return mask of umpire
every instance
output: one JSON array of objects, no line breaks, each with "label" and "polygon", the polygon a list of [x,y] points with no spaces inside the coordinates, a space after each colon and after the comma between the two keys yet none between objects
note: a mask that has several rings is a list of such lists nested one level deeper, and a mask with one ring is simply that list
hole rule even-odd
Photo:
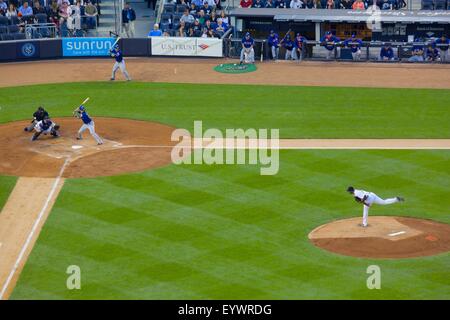
[{"label": "umpire", "polygon": [[31,132],[35,126],[37,122],[50,118],[48,112],[41,106],[39,106],[37,110],[33,114],[33,118],[30,125],[24,128],[24,131],[29,132]]}]

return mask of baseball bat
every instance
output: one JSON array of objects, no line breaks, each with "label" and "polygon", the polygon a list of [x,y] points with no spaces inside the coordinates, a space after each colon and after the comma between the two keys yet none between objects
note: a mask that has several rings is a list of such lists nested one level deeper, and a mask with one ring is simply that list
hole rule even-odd
[{"label": "baseball bat", "polygon": [[265,40],[262,41],[261,50],[261,54],[260,61],[263,62],[264,45],[265,41]]},{"label": "baseball bat", "polygon": [[[90,98],[88,97],[79,105],[83,105],[88,102]],[[76,113],[79,108],[78,106],[73,112],[74,115]]]},{"label": "baseball bat", "polygon": [[111,48],[113,48],[118,42],[121,38],[120,36],[118,37],[117,38],[113,44],[112,44]]}]

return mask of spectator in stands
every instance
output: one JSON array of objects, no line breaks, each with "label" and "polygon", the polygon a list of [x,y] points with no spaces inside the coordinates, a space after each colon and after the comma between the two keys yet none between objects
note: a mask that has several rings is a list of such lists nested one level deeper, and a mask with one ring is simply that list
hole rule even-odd
[{"label": "spectator in stands", "polygon": [[227,25],[230,25],[229,20],[230,19],[226,16],[225,11],[226,10],[222,10],[221,13],[220,18],[221,18],[223,23]]},{"label": "spectator in stands", "polygon": [[275,0],[274,7],[277,8],[286,8],[286,4],[284,0]]},{"label": "spectator in stands", "polygon": [[289,60],[294,59],[293,53],[294,51],[294,42],[293,42],[289,33],[287,33],[285,37],[281,40],[280,44],[283,46],[286,51],[285,52],[285,60]]},{"label": "spectator in stands", "polygon": [[59,29],[59,25],[60,19],[58,6],[56,2],[57,1],[53,1],[48,12],[48,18],[49,22],[54,23]]},{"label": "spectator in stands", "polygon": [[314,0],[315,4],[314,2],[314,7],[317,9],[321,9],[322,7],[322,5],[321,0]]},{"label": "spectator in stands", "polygon": [[212,8],[206,0],[203,5],[202,9],[204,12],[206,16],[210,16],[212,11]]},{"label": "spectator in stands", "polygon": [[241,44],[242,42],[242,47],[240,55],[240,61],[241,65],[246,59],[247,61],[245,62],[254,63],[254,40],[251,36],[249,32],[246,32],[245,36],[242,39]]},{"label": "spectator in stands", "polygon": [[303,2],[300,0],[291,0],[290,3],[290,8],[295,9],[301,9],[303,6]]},{"label": "spectator in stands", "polygon": [[213,26],[214,27],[215,27],[217,23],[217,19],[216,10],[214,10],[211,12],[210,19],[211,23]]},{"label": "spectator in stands", "polygon": [[380,0],[379,6],[381,10],[390,10],[392,9],[392,5],[391,0]]},{"label": "spectator in stands", "polygon": [[263,4],[262,0],[257,0],[253,1],[253,2],[251,7],[254,8],[264,8],[264,2]]},{"label": "spectator in stands", "polygon": [[191,15],[196,16],[198,12],[198,10],[194,3],[192,2],[189,9]]},{"label": "spectator in stands", "polygon": [[440,38],[435,41],[435,43],[440,52],[441,60],[441,61],[445,62],[450,61],[450,52],[449,54],[450,39],[449,39],[443,34]]},{"label": "spectator in stands", "polygon": [[352,9],[352,0],[341,0],[340,3],[341,10],[342,9]]},{"label": "spectator in stands", "polygon": [[355,33],[353,33],[352,36],[344,41],[344,45],[349,48],[350,48],[353,60],[359,61],[361,56],[361,52],[362,40],[357,38]]},{"label": "spectator in stands", "polygon": [[64,24],[66,24],[68,18],[71,13],[71,10],[67,2],[62,2],[60,6],[59,7],[59,14],[60,20],[59,25],[61,26]]},{"label": "spectator in stands", "polygon": [[275,6],[274,2],[272,1],[274,0],[266,0],[264,7],[267,8],[274,8]]},{"label": "spectator in stands", "polygon": [[305,0],[305,8],[308,9],[313,9],[314,7],[314,1],[312,0]]},{"label": "spectator in stands", "polygon": [[323,36],[321,40],[321,44],[326,50],[326,58],[327,60],[331,58],[333,55],[335,51],[336,45],[340,40],[340,39],[332,34],[332,32],[328,31],[326,31],[324,38]]},{"label": "spectator in stands", "polygon": [[379,58],[380,61],[393,61],[394,59],[394,52],[390,44],[391,43],[385,43],[383,47],[381,48]]},{"label": "spectator in stands", "polygon": [[187,28],[188,30],[190,26],[190,25],[194,23],[195,19],[193,15],[191,15],[188,9],[185,9],[183,14],[180,18],[180,23],[182,20]]},{"label": "spectator in stands", "polygon": [[35,0],[33,6],[33,13],[34,15],[39,14],[46,14],[47,12],[47,10],[43,7],[41,7],[40,2],[37,0]]},{"label": "spectator in stands", "polygon": [[204,0],[192,0],[191,4],[194,4],[195,6],[195,7],[199,8],[203,6],[204,2]]},{"label": "spectator in stands", "polygon": [[187,32],[186,25],[184,21],[180,20],[180,25],[177,31],[176,36],[181,37],[187,37]]},{"label": "spectator in stands", "polygon": [[427,47],[425,57],[426,55],[426,61],[432,62],[437,61],[441,61],[440,54],[439,50],[435,47],[433,43],[429,43]]},{"label": "spectator in stands", "polygon": [[218,10],[222,10],[221,1],[222,0],[214,0],[214,3],[213,8],[215,5],[215,9]]},{"label": "spectator in stands", "polygon": [[334,9],[335,7],[335,5],[334,0],[327,0],[326,7],[326,9]]},{"label": "spectator in stands", "polygon": [[273,31],[275,30],[271,30],[267,40],[271,53],[273,61],[274,60],[278,60],[279,54],[279,49],[280,43],[278,34]]},{"label": "spectator in stands", "polygon": [[5,15],[5,16],[9,18],[14,17],[18,16],[17,15],[17,11],[16,8],[14,4],[10,3],[7,11]]},{"label": "spectator in stands", "polygon": [[198,19],[195,19],[193,26],[192,24],[189,30],[189,36],[192,37],[200,37],[202,34],[202,27]]},{"label": "spectator in stands", "polygon": [[88,0],[86,0],[85,13],[86,17],[86,21],[88,28],[94,29],[96,26],[96,21],[98,13],[97,7],[94,5]]},{"label": "spectator in stands", "polygon": [[249,8],[251,7],[253,3],[252,0],[241,0],[240,3],[239,7],[242,8]]},{"label": "spectator in stands", "polygon": [[213,29],[211,23],[212,22],[208,19],[206,20],[205,21],[204,27],[208,30],[208,31],[212,29]]},{"label": "spectator in stands", "polygon": [[355,1],[352,6],[352,9],[355,10],[365,10],[365,5],[363,1],[361,0],[355,0]]},{"label": "spectator in stands", "polygon": [[159,24],[155,23],[153,28],[154,29],[149,32],[148,37],[161,36],[162,36],[162,33],[160,29],[159,28]]},{"label": "spectator in stands", "polygon": [[217,21],[217,25],[216,25],[214,30],[217,37],[221,38],[228,29],[228,26],[225,24],[224,24],[222,19],[220,18],[218,18]]},{"label": "spectator in stands", "polygon": [[77,37],[82,36],[81,27],[81,0],[76,0],[76,1],[75,5],[70,6],[69,10],[69,14],[68,23],[68,25],[71,18],[72,24],[72,25],[67,27],[73,27],[74,32]]},{"label": "spectator in stands", "polygon": [[135,10],[131,7],[129,2],[126,2],[122,11],[122,25],[128,38],[133,38],[135,33],[134,22],[136,19],[136,15]]},{"label": "spectator in stands", "polygon": [[8,7],[6,3],[5,4],[4,0],[0,0],[0,15],[5,15],[7,11]]},{"label": "spectator in stands", "polygon": [[22,6],[20,7],[18,11],[18,15],[22,17],[32,16],[33,15],[33,11],[31,7],[29,7],[28,2],[23,2]]},{"label": "spectator in stands", "polygon": [[414,42],[411,53],[412,53],[412,55],[408,60],[408,61],[413,62],[420,62],[424,61],[423,56],[424,53],[423,46],[421,43],[421,40],[417,38],[417,39],[414,40]]}]

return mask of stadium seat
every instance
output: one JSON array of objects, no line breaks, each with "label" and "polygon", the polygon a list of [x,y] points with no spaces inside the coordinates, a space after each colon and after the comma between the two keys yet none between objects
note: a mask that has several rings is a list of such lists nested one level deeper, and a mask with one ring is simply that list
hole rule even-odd
[{"label": "stadium seat", "polygon": [[16,25],[20,24],[19,18],[16,16],[14,16],[10,18],[10,24],[12,25]]},{"label": "stadium seat", "polygon": [[187,7],[187,6],[180,4],[179,3],[176,7],[176,8],[175,12],[178,13],[183,13],[184,11]]},{"label": "stadium seat", "polygon": [[422,0],[422,5],[421,3],[422,9],[423,10],[433,10],[434,7],[433,0]]},{"label": "stadium seat", "polygon": [[161,15],[161,19],[160,22],[163,23],[168,23],[170,24],[171,23],[172,15],[170,14],[164,13]]},{"label": "stadium seat", "polygon": [[4,26],[9,24],[9,20],[8,18],[4,16],[0,16],[0,25],[3,25]]},{"label": "stadium seat", "polygon": [[3,34],[2,33],[1,38],[3,41],[14,40],[14,37],[10,34]]},{"label": "stadium seat", "polygon": [[36,14],[35,18],[37,19],[38,23],[47,23],[48,19],[47,21],[47,14],[43,13],[41,14]]},{"label": "stadium seat", "polygon": [[160,24],[160,28],[163,32],[169,29],[170,29],[170,23],[166,22],[161,22]]},{"label": "stadium seat", "polygon": [[10,34],[13,36],[14,40],[19,40],[26,39],[26,37],[24,33],[12,33],[14,34]]},{"label": "stadium seat", "polygon": [[446,10],[447,8],[447,0],[435,0],[434,3],[434,9],[437,10]]},{"label": "stadium seat", "polygon": [[180,19],[182,15],[182,14],[177,13],[179,14],[174,14],[172,17],[172,25],[174,29],[177,29],[179,27],[180,23]]},{"label": "stadium seat", "polygon": [[171,4],[165,4],[164,7],[164,11],[162,12],[167,13],[171,14],[175,12],[175,5]]},{"label": "stadium seat", "polygon": [[16,25],[10,25],[9,27],[8,25],[8,30],[10,34],[16,33],[19,32],[19,27]]},{"label": "stadium seat", "polygon": [[8,29],[7,26],[1,25],[0,26],[0,34],[4,34],[8,33]]}]

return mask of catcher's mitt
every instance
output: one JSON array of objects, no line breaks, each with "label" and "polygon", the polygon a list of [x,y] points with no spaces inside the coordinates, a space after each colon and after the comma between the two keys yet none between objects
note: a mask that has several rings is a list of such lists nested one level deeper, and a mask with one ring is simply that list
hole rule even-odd
[{"label": "catcher's mitt", "polygon": [[54,127],[54,130],[59,130],[60,129],[60,125],[56,124]]}]

